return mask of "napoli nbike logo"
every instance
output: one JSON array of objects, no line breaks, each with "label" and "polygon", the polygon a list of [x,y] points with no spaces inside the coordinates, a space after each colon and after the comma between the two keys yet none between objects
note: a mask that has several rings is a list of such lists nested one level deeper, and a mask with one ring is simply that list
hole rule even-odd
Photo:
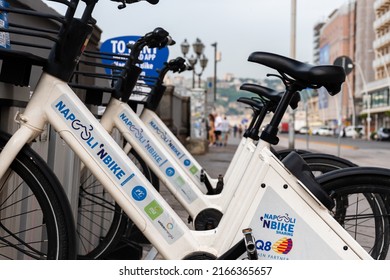
[{"label": "napoli nbike logo", "polygon": [[133,123],[126,115],[125,113],[121,113],[119,117],[129,129],[138,140],[142,143],[146,142],[145,141],[143,134],[143,129],[141,128],[139,128],[135,125]]},{"label": "napoli nbike logo", "polygon": [[80,137],[84,140],[86,141],[90,139],[92,135],[91,132],[94,129],[92,125],[86,125],[82,124],[81,120],[76,118],[76,115],[68,108],[64,102],[60,101],[54,106],[57,108],[61,115],[63,115],[64,119],[70,122],[70,126],[76,131],[80,131]]},{"label": "napoli nbike logo", "polygon": [[146,198],[147,194],[147,193],[146,189],[142,186],[137,186],[135,187],[134,187],[131,193],[134,200],[138,201],[142,201]]},{"label": "napoli nbike logo", "polygon": [[160,136],[163,141],[167,143],[172,141],[171,140],[171,138],[170,140],[166,132],[159,128],[159,127],[152,119],[149,123],[149,124],[154,130],[157,134],[158,135]]},{"label": "napoli nbike logo", "polygon": [[169,166],[166,170],[166,172],[167,176],[171,177],[174,176],[175,172],[174,168],[170,167]]},{"label": "napoli nbike logo", "polygon": [[261,218],[260,216],[260,221],[263,228],[268,228],[266,229],[274,230],[276,234],[291,236],[295,235],[294,234],[294,230],[296,222],[296,219],[294,218],[289,217],[288,213],[285,213],[285,215],[278,215],[265,213]]},{"label": "napoli nbike logo", "polygon": [[65,101],[66,97],[61,97],[52,104],[52,108],[57,111],[60,116],[65,120],[67,125],[75,132],[75,136],[79,137],[83,142],[83,144],[94,157],[100,161],[115,178],[123,186],[134,177],[134,173],[128,174],[122,167],[123,163],[119,160],[114,159],[109,150],[105,147],[105,143],[101,141],[99,136],[96,132],[91,124],[86,124],[88,121],[76,116],[82,115],[70,101],[69,104]]},{"label": "napoli nbike logo", "polygon": [[72,123],[71,125],[74,130],[81,130],[80,135],[80,137],[84,140],[89,140],[91,137],[91,131],[93,130],[93,126],[91,125],[88,126],[88,127],[82,124],[81,124],[80,120],[75,119]]},{"label": "napoli nbike logo", "polygon": [[179,147],[175,146],[175,142],[169,138],[167,134],[163,129],[159,128],[158,124],[151,120],[149,123],[150,126],[153,130],[163,141],[171,150],[177,158],[181,159],[184,155],[184,153]]}]

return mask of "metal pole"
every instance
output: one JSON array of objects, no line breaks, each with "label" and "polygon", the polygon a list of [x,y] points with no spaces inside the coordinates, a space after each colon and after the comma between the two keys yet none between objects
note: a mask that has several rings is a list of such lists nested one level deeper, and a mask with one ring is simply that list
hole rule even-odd
[{"label": "metal pole", "polygon": [[195,88],[195,68],[193,68],[193,72],[192,83],[192,88]]},{"label": "metal pole", "polygon": [[217,79],[217,42],[211,45],[214,47],[214,74],[213,89],[214,101],[216,101],[216,95]]},{"label": "metal pole", "polygon": [[291,28],[290,47],[290,54],[291,58],[295,58],[296,56],[296,0],[292,0],[291,3]]},{"label": "metal pole", "polygon": [[[291,27],[290,48],[290,57],[294,59],[296,56],[296,0],[292,0],[291,3]],[[289,118],[290,116],[289,125],[289,147],[290,149],[294,149],[295,132],[294,122],[295,124],[295,114],[294,112],[291,108],[290,111]]]}]

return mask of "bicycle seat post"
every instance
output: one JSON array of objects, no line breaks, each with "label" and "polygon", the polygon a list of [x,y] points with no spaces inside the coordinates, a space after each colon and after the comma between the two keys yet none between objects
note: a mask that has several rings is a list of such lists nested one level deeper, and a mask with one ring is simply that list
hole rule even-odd
[{"label": "bicycle seat post", "polygon": [[286,83],[285,81],[286,86],[286,90],[279,103],[269,124],[265,128],[260,137],[263,140],[273,145],[278,144],[279,140],[277,136],[278,131],[278,127],[293,97],[296,92],[303,88],[297,83],[291,82],[293,83]]}]

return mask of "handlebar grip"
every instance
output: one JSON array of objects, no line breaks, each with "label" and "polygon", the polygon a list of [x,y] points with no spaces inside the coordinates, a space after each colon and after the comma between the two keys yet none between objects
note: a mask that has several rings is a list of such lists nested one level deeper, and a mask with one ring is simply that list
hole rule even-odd
[{"label": "handlebar grip", "polygon": [[118,2],[122,3],[118,6],[118,9],[122,9],[126,8],[126,4],[131,4],[143,1],[147,1],[150,4],[154,5],[158,3],[160,1],[158,0],[110,0],[114,2]]},{"label": "handlebar grip", "polygon": [[147,46],[151,48],[162,48],[170,45],[174,45],[176,43],[175,42],[172,38],[167,31],[160,27],[157,28],[156,28],[151,32],[147,33],[144,37],[144,41]]},{"label": "handlebar grip", "polygon": [[167,45],[171,46],[176,44],[176,43],[172,38],[171,36],[167,36],[167,41],[166,45]]},{"label": "handlebar grip", "polygon": [[[144,1],[142,0],[126,0],[127,5],[128,4],[132,4],[134,3]],[[144,0],[153,5],[157,4],[159,1],[160,0]]]}]

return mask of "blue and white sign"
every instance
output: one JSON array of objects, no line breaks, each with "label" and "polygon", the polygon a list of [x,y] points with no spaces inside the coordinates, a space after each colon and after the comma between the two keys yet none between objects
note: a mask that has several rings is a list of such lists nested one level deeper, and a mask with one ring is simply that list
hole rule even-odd
[{"label": "blue and white sign", "polygon": [[166,170],[166,172],[167,176],[171,177],[174,176],[175,172],[175,171],[172,167],[168,167]]},{"label": "blue and white sign", "polygon": [[147,193],[146,189],[142,186],[137,186],[133,188],[132,193],[132,197],[137,201],[141,201],[145,199],[147,195]]},{"label": "blue and white sign", "polygon": [[[158,75],[157,71],[163,67],[165,62],[167,62],[169,54],[169,49],[166,47],[160,49],[144,47],[139,56],[139,59],[143,62],[137,65],[144,71],[140,74],[149,77],[157,77]],[[136,42],[141,36],[121,36],[119,37],[111,38],[102,43],[100,50],[101,52],[112,53],[122,55],[126,55],[130,54],[131,50],[127,46],[128,44],[132,44]],[[107,59],[102,59],[102,63],[109,65],[114,65],[123,66],[125,63],[124,58],[117,57],[116,56],[117,60]],[[111,74],[112,69],[106,68],[105,70],[107,74]]]}]

